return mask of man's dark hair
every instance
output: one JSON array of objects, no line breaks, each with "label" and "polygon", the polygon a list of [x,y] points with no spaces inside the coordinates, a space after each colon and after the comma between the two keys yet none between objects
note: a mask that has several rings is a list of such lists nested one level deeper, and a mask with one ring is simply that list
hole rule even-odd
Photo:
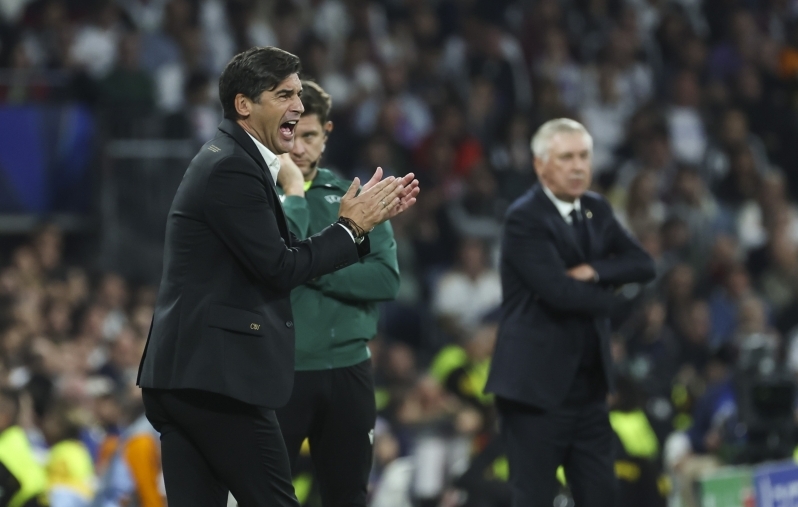
[{"label": "man's dark hair", "polygon": [[292,74],[298,74],[302,68],[298,57],[290,53],[275,47],[253,47],[233,57],[222,72],[219,81],[219,95],[223,108],[225,118],[237,119],[238,115],[235,108],[235,96],[240,93],[256,102],[264,91],[274,90],[276,86]]},{"label": "man's dark hair", "polygon": [[303,89],[301,99],[304,108],[304,112],[302,116],[306,116],[316,114],[322,126],[328,121],[329,116],[332,105],[332,100],[329,94],[324,91],[318,84],[312,81],[308,81],[302,80]]}]

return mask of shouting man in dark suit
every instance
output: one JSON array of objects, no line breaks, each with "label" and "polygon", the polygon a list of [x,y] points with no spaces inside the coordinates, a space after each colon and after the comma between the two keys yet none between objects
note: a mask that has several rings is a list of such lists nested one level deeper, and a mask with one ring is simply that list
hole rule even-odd
[{"label": "shouting man in dark suit", "polygon": [[294,338],[290,290],[310,280],[352,264],[369,251],[368,232],[375,226],[405,210],[415,202],[419,184],[411,176],[381,180],[380,168],[356,197],[359,183],[356,178],[340,202],[338,221],[302,242],[290,233],[274,184],[280,169],[279,155],[293,148],[295,126],[302,113],[299,58],[278,48],[253,48],[234,57],[220,76],[219,91],[225,117],[215,138],[203,146],[188,168],[168,214],[163,273],[151,330],[138,375],[148,419],[161,434],[163,471],[169,507],[224,507],[229,489],[243,507],[298,506],[291,481],[288,458],[274,410],[288,402],[293,384]]},{"label": "shouting man in dark suit", "polygon": [[597,194],[587,191],[591,182],[592,138],[583,126],[574,120],[558,119],[545,123],[531,141],[539,182],[508,209],[502,246],[501,271],[503,290],[502,318],[486,391],[495,394],[500,417],[500,428],[507,450],[514,507],[551,507],[557,489],[556,470],[562,464],[577,507],[610,507],[615,505],[615,482],[612,451],[612,435],[605,398],[612,385],[609,340],[609,314],[616,301],[612,288],[626,283],[647,281],[654,277],[654,263],[635,240],[627,234],[615,218],[609,203]]}]

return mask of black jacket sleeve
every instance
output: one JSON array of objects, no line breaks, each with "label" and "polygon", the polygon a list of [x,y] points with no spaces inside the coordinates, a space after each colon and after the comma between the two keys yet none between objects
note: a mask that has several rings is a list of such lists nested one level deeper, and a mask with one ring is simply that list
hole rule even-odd
[{"label": "black jacket sleeve", "polygon": [[584,313],[595,316],[607,316],[616,301],[611,292],[598,284],[581,282],[566,276],[567,268],[557,250],[549,231],[542,222],[520,207],[509,214],[505,225],[504,256],[526,286],[545,303],[556,310]]},{"label": "black jacket sleeve", "polygon": [[609,205],[605,203],[606,211],[611,218],[611,225],[606,234],[609,249],[607,258],[591,262],[591,265],[597,273],[601,284],[616,285],[622,285],[628,283],[642,283],[652,280],[655,276],[655,268],[653,260],[637,241],[632,237],[628,233],[615,218],[612,210]]},{"label": "black jacket sleeve", "polygon": [[361,252],[344,229],[337,225],[332,225],[319,233],[305,240],[298,240],[289,247],[282,238],[274,211],[258,168],[246,159],[233,156],[219,162],[209,177],[204,196],[205,217],[210,227],[246,270],[257,280],[279,290],[290,290],[316,277],[347,266],[357,261]]}]

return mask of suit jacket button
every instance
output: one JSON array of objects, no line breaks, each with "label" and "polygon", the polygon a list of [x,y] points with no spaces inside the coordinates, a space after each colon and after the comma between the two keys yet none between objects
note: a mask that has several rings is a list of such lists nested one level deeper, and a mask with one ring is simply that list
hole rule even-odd
[{"label": "suit jacket button", "polygon": [[286,321],[285,323],[286,327],[290,328],[293,327],[293,322],[291,321]]}]

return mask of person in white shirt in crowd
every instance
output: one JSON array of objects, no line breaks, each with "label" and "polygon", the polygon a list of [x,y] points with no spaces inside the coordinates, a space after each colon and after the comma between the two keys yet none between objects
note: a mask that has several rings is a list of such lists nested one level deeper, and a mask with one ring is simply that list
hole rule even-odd
[{"label": "person in white shirt in crowd", "polygon": [[501,303],[501,285],[498,271],[489,266],[486,246],[481,240],[466,237],[462,242],[458,252],[459,264],[441,277],[435,289],[433,300],[433,311],[447,331],[456,335],[473,330],[479,323],[482,317]]}]

